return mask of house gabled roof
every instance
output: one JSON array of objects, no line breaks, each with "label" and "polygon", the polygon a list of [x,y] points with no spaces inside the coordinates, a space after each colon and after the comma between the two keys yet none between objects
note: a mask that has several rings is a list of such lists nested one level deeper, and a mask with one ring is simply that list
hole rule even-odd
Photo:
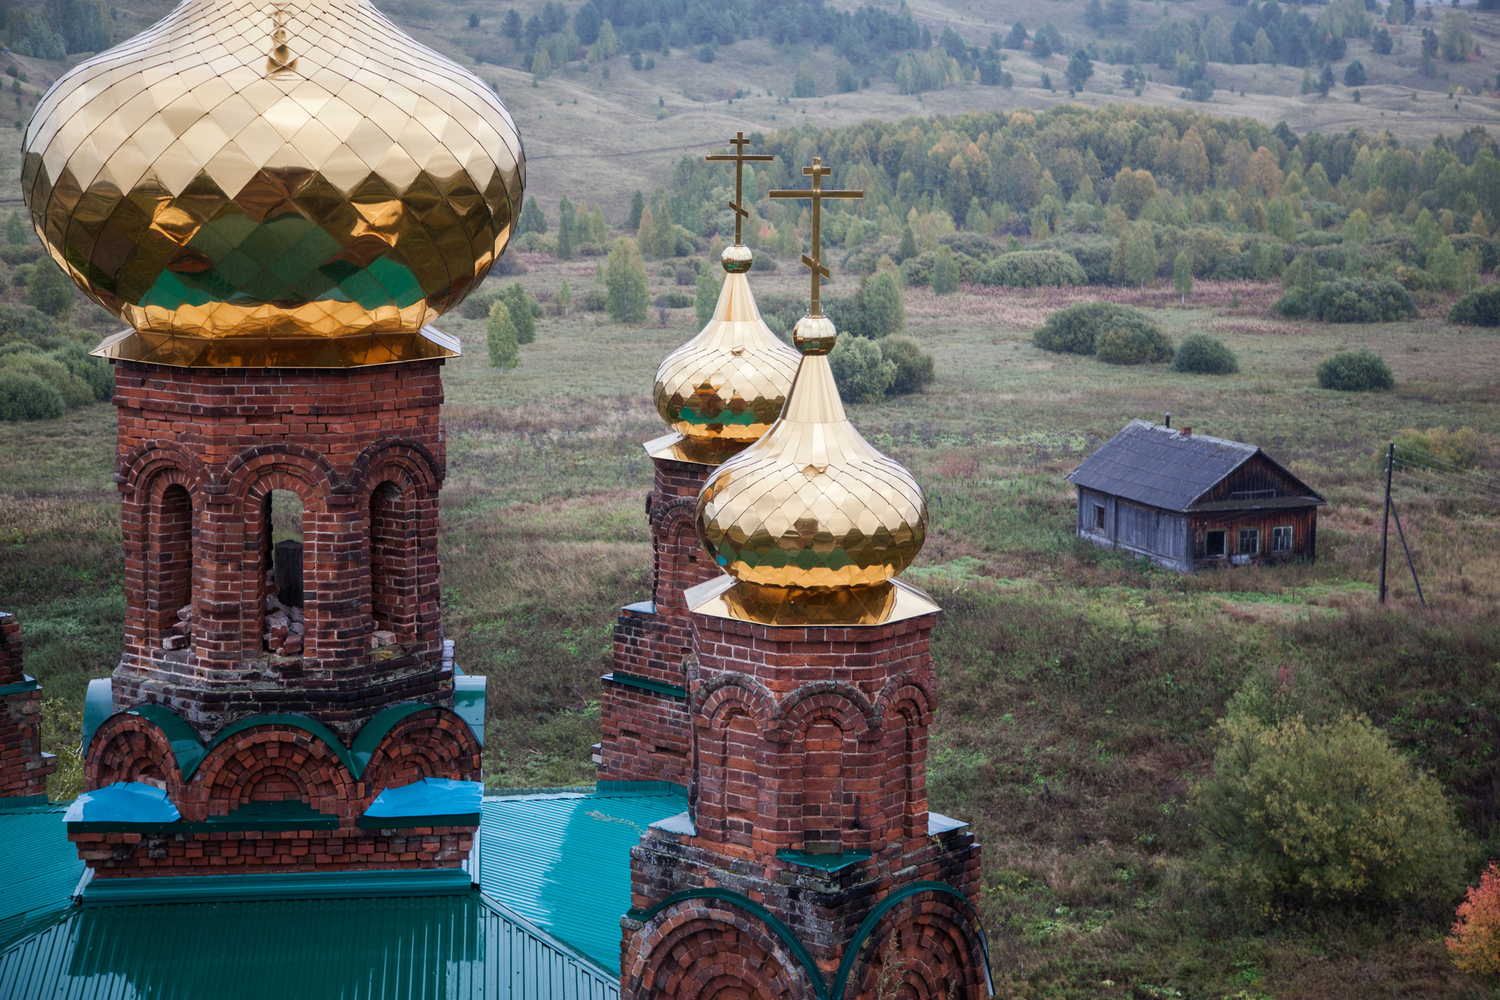
[{"label": "house gabled roof", "polygon": [[[1326,500],[1253,445],[1196,434],[1188,434],[1136,418],[1066,477],[1077,486],[1175,512],[1182,512],[1247,461],[1259,454],[1305,491],[1304,503],[1311,505],[1325,504]],[[1232,501],[1233,508],[1264,506],[1266,501]]]}]

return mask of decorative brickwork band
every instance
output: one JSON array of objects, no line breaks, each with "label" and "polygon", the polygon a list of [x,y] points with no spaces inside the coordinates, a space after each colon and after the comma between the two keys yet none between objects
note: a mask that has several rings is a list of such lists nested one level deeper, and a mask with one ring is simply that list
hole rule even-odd
[{"label": "decorative brickwork band", "polygon": [[22,671],[22,646],[19,623],[13,614],[0,611],[0,701],[4,702],[0,710],[0,798],[43,796],[47,790],[47,777],[57,769],[56,756],[41,752],[40,735],[42,693],[40,686]]}]

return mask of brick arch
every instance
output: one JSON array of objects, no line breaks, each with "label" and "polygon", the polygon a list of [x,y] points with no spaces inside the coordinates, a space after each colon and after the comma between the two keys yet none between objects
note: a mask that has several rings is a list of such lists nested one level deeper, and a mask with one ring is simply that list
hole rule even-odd
[{"label": "brick arch", "polygon": [[441,485],[446,473],[444,465],[421,443],[408,438],[393,437],[380,439],[363,449],[350,466],[347,480],[352,491],[367,496],[381,481],[392,480],[393,471],[398,470],[404,481],[397,484],[404,487],[406,483],[420,484],[424,493]]},{"label": "brick arch", "polygon": [[878,996],[895,996],[905,1000],[977,1000],[988,995],[987,950],[972,909],[947,892],[927,890],[902,897],[861,942],[858,935],[851,944],[858,952],[844,974],[850,974],[843,994],[851,1000],[873,1000]]},{"label": "brick arch", "polygon": [[440,777],[471,781],[480,780],[481,749],[468,724],[450,709],[428,707],[402,719],[383,736],[363,769],[360,779],[368,797],[377,794],[379,789],[409,784],[426,777]]},{"label": "brick arch", "polygon": [[266,723],[247,727],[213,743],[193,775],[180,809],[187,819],[189,803],[199,819],[212,815],[222,816],[248,801],[282,801],[297,798],[321,814],[338,815],[341,803],[347,807],[357,801],[355,781],[337,749],[314,732],[286,723]]},{"label": "brick arch", "polygon": [[272,472],[281,472],[306,485],[309,495],[303,497],[303,491],[294,489],[307,505],[311,495],[321,497],[349,492],[331,462],[317,450],[295,443],[279,443],[248,447],[236,454],[224,467],[225,491],[232,496],[244,497],[252,494],[255,484]]},{"label": "brick arch", "polygon": [[784,940],[757,913],[718,899],[700,897],[680,900],[666,906],[633,935],[623,963],[621,1000],[809,1000],[825,996],[821,983],[814,984],[807,969]]},{"label": "brick arch", "polygon": [[874,699],[875,718],[882,720],[888,718],[891,711],[903,711],[913,715],[921,725],[930,726],[935,702],[930,680],[925,682],[912,672],[905,672],[890,679]]},{"label": "brick arch", "polygon": [[861,741],[868,741],[879,737],[880,720],[868,698],[856,686],[838,681],[817,681],[801,685],[783,698],[777,707],[776,716],[789,738],[803,738],[809,726],[821,719],[827,719],[839,727],[845,734]]},{"label": "brick arch", "polygon": [[679,496],[653,503],[650,514],[653,538],[654,582],[653,599],[658,607],[673,610],[686,610],[682,590],[718,576],[718,565],[703,550],[697,534],[695,498]]},{"label": "brick arch", "polygon": [[207,467],[196,454],[184,448],[174,440],[152,439],[141,443],[119,456],[115,478],[122,491],[129,495],[139,492],[143,485],[148,486],[152,478],[163,469],[178,469],[192,485],[191,493],[210,487],[215,482]]},{"label": "brick arch", "polygon": [[85,762],[85,789],[92,790],[118,782],[141,782],[162,788],[174,802],[180,797],[183,786],[182,776],[176,764],[172,744],[159,727],[142,716],[121,712],[105,720],[93,734]]},{"label": "brick arch", "polygon": [[694,809],[695,822],[702,836],[711,841],[736,844],[749,850],[753,843],[759,807],[761,763],[758,752],[760,700],[752,690],[733,684],[718,687],[705,701],[697,726],[697,767]]},{"label": "brick arch", "polygon": [[698,686],[692,693],[693,711],[695,719],[706,720],[713,718],[721,706],[732,700],[742,701],[747,707],[747,712],[755,718],[758,724],[769,728],[777,713],[774,695],[761,681],[751,675],[735,672],[725,672]]}]

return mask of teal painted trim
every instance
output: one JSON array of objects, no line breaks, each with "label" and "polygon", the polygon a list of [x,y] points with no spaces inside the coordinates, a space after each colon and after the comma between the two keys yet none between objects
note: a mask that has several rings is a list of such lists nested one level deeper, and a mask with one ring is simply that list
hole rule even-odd
[{"label": "teal painted trim", "polygon": [[813,986],[818,1000],[832,1000],[815,961],[793,931],[771,912],[741,894],[724,889],[710,888],[675,893],[646,911],[630,910],[625,917],[645,923],[652,919],[666,908],[678,902],[691,899],[715,899],[738,907],[758,918],[793,952]]},{"label": "teal painted trim", "polygon": [[926,891],[945,893],[957,898],[971,918],[981,946],[988,996],[994,995],[987,941],[977,912],[965,896],[950,884],[932,881],[921,881],[905,885],[889,893],[864,919],[846,949],[829,1000],[842,1000],[849,976],[865,942],[885,915],[903,900]]},{"label": "teal painted trim", "polygon": [[8,813],[28,811],[50,811],[59,807],[52,805],[46,794],[26,796],[0,797],[0,813]]},{"label": "teal painted trim", "polygon": [[615,671],[602,676],[602,680],[676,698],[686,699],[688,695],[687,688],[671,685],[619,671]]},{"label": "teal painted trim", "polygon": [[0,686],[0,697],[8,696],[14,694],[33,691],[40,689],[41,685],[32,677],[23,673],[23,681]]},{"label": "teal painted trim", "polygon": [[456,675],[454,681],[454,710],[469,726],[481,748],[484,746],[487,675]]},{"label": "teal painted trim", "polygon": [[[349,756],[353,762],[349,767],[353,775],[358,780],[373,753],[388,733],[402,720],[420,711],[434,706],[418,703],[403,703],[386,708],[370,720],[358,733],[349,750]],[[334,737],[335,745],[341,748],[342,744]]]},{"label": "teal painted trim", "polygon": [[461,869],[437,869],[414,871],[321,872],[109,879],[93,879],[84,890],[81,902],[86,907],[143,904],[214,902],[237,900],[279,900],[454,895],[471,892],[470,875]]},{"label": "teal painted trim", "polygon": [[779,848],[775,856],[780,860],[803,867],[833,873],[867,860],[873,855],[870,850],[858,850],[846,851],[839,854],[820,854]]},{"label": "teal painted trim", "polygon": [[207,753],[197,733],[189,724],[173,711],[163,706],[154,704],[142,704],[124,713],[147,719],[157,726],[170,743],[180,771],[185,778],[193,773]]},{"label": "teal painted trim", "polygon": [[686,786],[664,781],[613,781],[599,780],[592,791],[599,795],[620,794],[656,794],[667,793],[688,796],[688,790]]},{"label": "teal painted trim", "polygon": [[82,729],[81,751],[85,757],[93,736],[98,729],[113,713],[112,678],[100,678],[89,681],[85,702]]},{"label": "teal painted trim", "polygon": [[[363,767],[330,729],[308,716],[288,713],[271,713],[243,719],[229,726],[214,739],[205,750],[205,756],[220,744],[239,733],[256,726],[278,724],[294,726],[323,741],[345,764],[355,779],[360,777]],[[193,771],[185,770],[183,774],[184,779],[190,778]]]}]

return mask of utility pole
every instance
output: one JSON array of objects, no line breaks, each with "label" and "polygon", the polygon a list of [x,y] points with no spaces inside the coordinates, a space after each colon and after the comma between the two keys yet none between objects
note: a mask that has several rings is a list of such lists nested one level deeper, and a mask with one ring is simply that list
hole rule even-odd
[{"label": "utility pole", "polygon": [[1394,445],[1392,441],[1388,448],[1382,527],[1378,598],[1379,604],[1385,604],[1387,599],[1387,591],[1386,576],[1388,531],[1391,508],[1391,486],[1394,456]]}]

